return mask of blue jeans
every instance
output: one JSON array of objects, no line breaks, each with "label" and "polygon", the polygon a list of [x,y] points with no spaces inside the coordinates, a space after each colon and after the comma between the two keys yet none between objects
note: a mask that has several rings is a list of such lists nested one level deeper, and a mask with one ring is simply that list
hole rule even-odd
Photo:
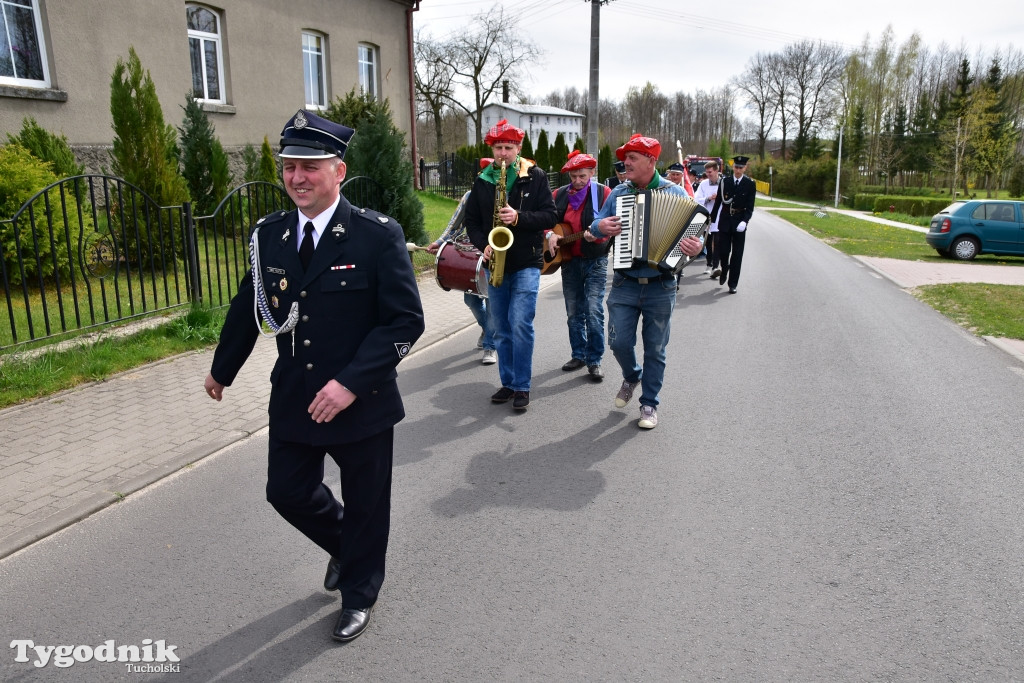
[{"label": "blue jeans", "polygon": [[[608,345],[622,370],[624,380],[631,382],[641,381],[642,394],[639,400],[640,404],[657,407],[659,403],[658,396],[663,383],[666,364],[666,348],[669,341],[671,319],[675,304],[675,278],[657,280],[645,285],[616,273],[607,299],[608,313]],[[638,364],[635,350],[637,326],[642,315],[643,367]]]},{"label": "blue jeans", "polygon": [[515,391],[529,391],[531,386],[532,358],[535,338],[533,324],[538,300],[540,269],[531,267],[504,275],[502,286],[489,288],[488,306],[497,350],[499,375],[502,386]]},{"label": "blue jeans", "polygon": [[493,327],[490,323],[488,313],[487,298],[478,296],[465,291],[464,296],[464,302],[470,309],[483,332],[482,348],[486,350],[495,350],[495,345]]},{"label": "blue jeans", "polygon": [[563,292],[565,302],[570,346],[573,358],[584,361],[588,366],[600,364],[604,351],[604,297],[607,278],[607,256],[592,259],[578,257],[561,264]]}]

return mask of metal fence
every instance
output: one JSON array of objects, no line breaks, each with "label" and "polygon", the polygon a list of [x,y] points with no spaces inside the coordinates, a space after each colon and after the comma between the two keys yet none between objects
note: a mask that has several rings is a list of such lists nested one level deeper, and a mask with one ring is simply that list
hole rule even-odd
[{"label": "metal fence", "polygon": [[[228,304],[248,266],[248,235],[256,220],[270,212],[295,208],[282,186],[263,182],[246,183],[234,189],[209,216],[193,216],[190,203],[164,208],[134,184],[108,175],[83,175],[64,179],[43,189],[26,202],[11,219],[0,220],[0,244],[4,245],[0,266],[0,284],[4,292],[8,325],[0,325],[0,349],[64,337],[89,329],[164,312],[196,302],[215,307]],[[341,187],[352,204],[381,210],[384,193],[379,184],[367,177],[354,177]]]},{"label": "metal fence", "polygon": [[[456,200],[460,199],[466,191],[470,190],[474,180],[479,172],[479,159],[469,162],[452,153],[441,155],[439,162],[425,162],[422,158],[419,165],[420,187],[424,190]],[[557,172],[547,172],[550,187],[553,190],[569,182],[568,175]]]}]

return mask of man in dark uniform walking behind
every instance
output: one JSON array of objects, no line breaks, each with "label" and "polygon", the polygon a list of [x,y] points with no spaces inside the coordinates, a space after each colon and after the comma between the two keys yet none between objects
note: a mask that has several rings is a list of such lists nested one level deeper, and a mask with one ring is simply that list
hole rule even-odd
[{"label": "man in dark uniform walking behind", "polygon": [[[384,577],[389,530],[394,425],[405,416],[396,380],[396,367],[425,329],[422,308],[401,225],[390,217],[351,205],[339,191],[347,170],[343,159],[354,130],[301,110],[285,125],[280,143],[285,188],[298,210],[271,214],[257,222],[250,245],[252,270],[243,277],[227,315],[204,389],[218,402],[252,351],[259,334],[276,335],[278,358],[271,374],[267,499],[282,516],[330,555],[324,588],[341,592],[343,608],[331,637],[344,643],[358,637],[367,626]],[[324,455],[330,455],[340,468],[343,505],[324,483]]]}]

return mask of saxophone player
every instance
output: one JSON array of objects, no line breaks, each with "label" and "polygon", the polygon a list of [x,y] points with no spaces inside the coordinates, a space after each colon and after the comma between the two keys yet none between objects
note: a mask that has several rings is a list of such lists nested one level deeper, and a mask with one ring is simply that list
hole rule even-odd
[{"label": "saxophone player", "polygon": [[[530,403],[535,312],[538,298],[540,273],[543,263],[544,233],[556,225],[556,212],[546,173],[520,154],[525,132],[503,119],[487,132],[484,142],[491,146],[494,162],[480,173],[474,183],[467,201],[465,223],[468,237],[489,262],[496,257],[488,239],[492,230],[499,225],[511,231],[513,240],[502,255],[503,271],[498,285],[489,287],[488,298],[496,345],[501,386],[490,398],[495,403],[512,402],[516,411],[525,411]],[[506,200],[502,206],[497,200],[503,193]],[[505,181],[504,188],[498,187],[503,174]]]}]

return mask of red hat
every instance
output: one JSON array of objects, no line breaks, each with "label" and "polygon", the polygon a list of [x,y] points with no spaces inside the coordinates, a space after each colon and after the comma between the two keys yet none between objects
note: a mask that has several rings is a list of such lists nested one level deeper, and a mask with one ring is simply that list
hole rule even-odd
[{"label": "red hat", "polygon": [[493,145],[500,142],[507,142],[518,145],[522,143],[525,135],[524,131],[510,124],[506,119],[502,119],[493,127],[487,133],[484,140],[487,145]]},{"label": "red hat", "polygon": [[597,168],[597,161],[594,157],[579,150],[574,150],[568,154],[568,160],[562,168],[561,172],[567,173],[575,170],[593,168]]},{"label": "red hat", "polygon": [[486,157],[479,158],[479,163],[480,169],[486,169],[489,165],[493,163],[494,159]]},{"label": "red hat", "polygon": [[616,155],[619,160],[624,160],[626,153],[634,151],[652,158],[656,160],[660,157],[661,151],[661,145],[656,139],[644,136],[636,132],[626,144],[616,150]]}]

